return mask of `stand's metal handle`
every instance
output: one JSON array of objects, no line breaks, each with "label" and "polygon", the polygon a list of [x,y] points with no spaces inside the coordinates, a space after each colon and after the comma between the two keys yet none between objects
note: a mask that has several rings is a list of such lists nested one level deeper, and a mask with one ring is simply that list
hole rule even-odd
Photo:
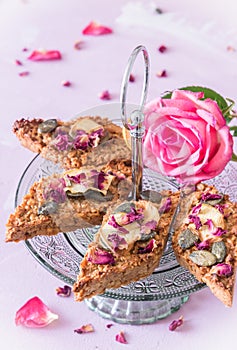
[{"label": "stand's metal handle", "polygon": [[[120,97],[121,105],[122,120],[124,127],[130,131],[131,140],[132,146],[132,177],[133,185],[132,192],[131,196],[133,200],[138,200],[140,196],[142,189],[143,166],[142,147],[142,139],[145,133],[145,129],[143,125],[144,119],[143,112],[148,90],[149,72],[150,65],[149,64],[149,58],[147,50],[144,46],[137,46],[133,51],[128,61],[123,78],[121,89],[121,93]],[[140,52],[142,52],[144,60],[144,77],[142,93],[139,108],[131,113],[130,117],[128,119],[126,108],[126,102],[127,90],[130,76],[135,61],[137,57]]]}]

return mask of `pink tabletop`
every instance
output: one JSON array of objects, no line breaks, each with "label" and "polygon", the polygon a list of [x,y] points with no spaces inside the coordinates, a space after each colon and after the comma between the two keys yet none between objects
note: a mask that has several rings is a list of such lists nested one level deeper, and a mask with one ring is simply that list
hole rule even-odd
[{"label": "pink tabletop", "polygon": [[[23,243],[4,243],[5,226],[8,216],[14,209],[14,197],[20,177],[34,155],[19,145],[11,130],[15,119],[37,117],[70,119],[77,113],[97,105],[118,101],[122,76],[130,53],[137,45],[142,44],[148,48],[151,60],[151,76],[148,100],[157,97],[161,92],[187,85],[202,85],[215,89],[228,98],[236,98],[237,25],[235,20],[236,6],[235,1],[227,0],[220,6],[214,0],[197,2],[159,0],[156,4],[151,1],[103,0],[99,1],[55,0],[1,0],[0,5],[0,50],[1,54],[0,77],[0,109],[2,114],[0,123],[1,167],[0,193],[1,203],[1,240],[0,273],[1,277],[0,300],[1,349],[23,350],[95,349],[107,350],[116,349],[198,349],[210,347],[217,349],[229,348],[237,342],[236,321],[236,297],[232,308],[226,308],[206,289],[192,294],[188,302],[176,313],[153,324],[138,326],[115,324],[110,328],[105,327],[110,322],[90,311],[84,302],[76,303],[72,298],[59,298],[54,290],[63,283],[43,268],[30,254]],[[44,329],[28,329],[14,324],[15,312],[32,296],[39,296],[60,318]],[[46,62],[32,62],[26,59],[31,51],[39,48],[60,50],[63,60]],[[113,34],[96,37],[82,35],[83,28],[93,19],[114,29]],[[133,68],[136,80],[130,88],[130,102],[138,102],[143,76],[139,63]],[[184,316],[184,324],[175,333],[168,330],[171,320]],[[95,333],[77,334],[73,330],[87,323],[93,323]],[[128,344],[119,344],[114,338],[122,329],[125,333]],[[108,102],[99,99],[98,94],[108,89],[112,99]],[[156,49],[163,44],[168,50],[162,54]],[[157,73],[166,69],[167,77],[157,77]],[[64,79],[72,82],[70,87],[61,86]],[[80,51],[74,45],[79,40],[83,41]],[[154,10],[158,6],[164,12],[160,15]],[[19,76],[19,72],[29,72],[28,76]],[[22,61],[22,65],[16,65],[15,59]]]}]

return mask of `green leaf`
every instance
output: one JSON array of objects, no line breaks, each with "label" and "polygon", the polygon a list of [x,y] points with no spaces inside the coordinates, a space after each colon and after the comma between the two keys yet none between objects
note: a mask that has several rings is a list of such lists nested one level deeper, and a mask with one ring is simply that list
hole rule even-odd
[{"label": "green leaf", "polygon": [[234,152],[232,155],[232,159],[230,160],[235,161],[237,162],[237,156]]}]

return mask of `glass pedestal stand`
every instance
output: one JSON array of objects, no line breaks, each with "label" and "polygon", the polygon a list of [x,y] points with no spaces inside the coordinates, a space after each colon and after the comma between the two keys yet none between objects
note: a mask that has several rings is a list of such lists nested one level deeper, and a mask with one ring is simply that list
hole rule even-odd
[{"label": "glass pedestal stand", "polygon": [[154,300],[136,301],[116,300],[108,298],[101,296],[97,296],[90,299],[85,301],[85,302],[89,308],[97,313],[102,317],[118,323],[127,324],[137,324],[135,325],[153,323],[168,316],[179,309],[189,298],[188,296],[184,297],[178,297],[166,300]]}]

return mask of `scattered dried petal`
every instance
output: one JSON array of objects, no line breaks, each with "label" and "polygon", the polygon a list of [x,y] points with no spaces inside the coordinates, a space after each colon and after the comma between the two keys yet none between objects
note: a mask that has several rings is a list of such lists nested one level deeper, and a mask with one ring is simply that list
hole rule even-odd
[{"label": "scattered dried petal", "polygon": [[196,246],[198,250],[208,250],[210,248],[210,244],[209,240],[205,240],[199,243],[195,242],[195,246]]},{"label": "scattered dried petal", "polygon": [[172,331],[176,330],[176,328],[181,326],[183,323],[183,316],[181,316],[178,320],[174,320],[170,323],[169,328],[170,331]]},{"label": "scattered dried petal", "polygon": [[132,74],[130,74],[129,78],[129,82],[135,82],[135,76]]},{"label": "scattered dried petal", "polygon": [[113,30],[110,28],[102,25],[96,22],[93,21],[89,23],[89,25],[84,28],[82,32],[85,35],[91,35],[96,36],[109,34],[113,33]]},{"label": "scattered dried petal", "polygon": [[17,59],[16,58],[15,63],[17,66],[22,66],[23,65],[21,61]]},{"label": "scattered dried petal", "polygon": [[158,72],[157,72],[156,76],[159,77],[167,77],[167,71],[166,70],[162,70]]},{"label": "scattered dried petal", "polygon": [[69,297],[71,294],[71,287],[67,285],[63,286],[65,287],[57,287],[56,290],[57,295],[61,296],[62,297]]},{"label": "scattered dried petal", "polygon": [[167,51],[167,47],[165,45],[161,45],[158,49],[158,51],[161,53],[165,53],[163,52]]},{"label": "scattered dried petal", "polygon": [[41,61],[54,60],[58,60],[62,58],[61,55],[60,51],[56,50],[36,50],[32,52],[28,58],[29,60],[34,61]]},{"label": "scattered dried petal", "polygon": [[25,47],[21,50],[24,52],[27,52],[28,50],[29,49]]},{"label": "scattered dried petal", "polygon": [[114,324],[107,324],[106,327],[110,329],[113,325],[114,327]]},{"label": "scattered dried petal", "polygon": [[93,332],[94,332],[94,328],[92,324],[88,324],[84,325],[79,328],[74,330],[75,333],[82,334]]},{"label": "scattered dried petal", "polygon": [[61,83],[62,86],[69,87],[71,86],[71,82],[67,80],[63,80]]},{"label": "scattered dried petal", "polygon": [[29,71],[25,71],[21,72],[18,74],[20,77],[24,77],[29,75],[30,74]]},{"label": "scattered dried petal", "polygon": [[155,11],[156,13],[161,14],[163,13],[163,10],[159,8],[156,8]]},{"label": "scattered dried petal", "polygon": [[125,344],[127,344],[127,339],[126,341],[125,335],[123,331],[122,331],[116,335],[115,340],[118,342]]},{"label": "scattered dried petal", "polygon": [[38,328],[47,326],[49,324],[55,320],[58,319],[58,315],[55,314],[51,312],[47,306],[37,297],[33,297],[24,304],[17,312],[15,317],[15,321],[16,325],[21,325],[32,328]]},{"label": "scattered dried petal", "polygon": [[81,50],[83,46],[84,42],[85,41],[80,40],[78,42],[77,40],[74,44],[74,49],[79,50]]},{"label": "scattered dried petal", "polygon": [[99,95],[99,98],[102,100],[110,100],[111,98],[111,96],[108,90],[104,90],[106,91],[102,91]]},{"label": "scattered dried petal", "polygon": [[227,47],[227,51],[233,52],[237,51],[236,50],[233,46],[229,45]]}]

